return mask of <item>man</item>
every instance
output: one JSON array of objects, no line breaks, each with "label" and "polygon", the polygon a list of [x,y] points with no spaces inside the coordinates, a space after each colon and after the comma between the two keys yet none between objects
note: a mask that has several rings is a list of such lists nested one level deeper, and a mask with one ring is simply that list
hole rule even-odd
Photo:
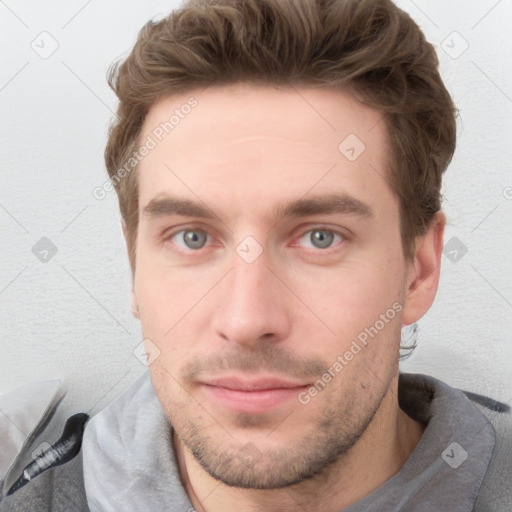
[{"label": "man", "polygon": [[463,393],[427,376],[398,374],[401,327],[415,324],[432,305],[438,284],[445,218],[440,209],[441,179],[455,148],[455,108],[439,76],[435,52],[411,18],[387,0],[291,1],[278,0],[192,1],[163,20],[145,25],[130,56],[110,73],[110,83],[120,100],[117,119],[111,128],[105,155],[108,172],[118,194],[133,276],[132,311],[141,322],[150,371],[87,424],[80,455],[56,469],[49,469],[3,500],[2,510],[39,510],[53,502],[56,510],[289,511],[435,511],[507,510],[512,501],[505,486],[494,485],[499,466],[493,426]]}]

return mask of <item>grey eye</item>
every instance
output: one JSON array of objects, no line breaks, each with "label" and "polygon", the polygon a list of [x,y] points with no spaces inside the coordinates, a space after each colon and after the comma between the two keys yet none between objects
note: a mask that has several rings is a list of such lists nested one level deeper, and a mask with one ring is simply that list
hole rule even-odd
[{"label": "grey eye", "polygon": [[331,246],[334,240],[334,233],[324,230],[314,230],[310,232],[310,240],[312,245],[317,248],[322,249],[327,248]]},{"label": "grey eye", "polygon": [[199,249],[203,248],[206,244],[208,237],[207,233],[201,230],[186,230],[181,232],[182,233],[181,237],[184,245],[190,249]]},{"label": "grey eye", "polygon": [[326,249],[342,243],[345,239],[343,235],[329,229],[323,228],[316,228],[318,229],[313,229],[306,232],[300,237],[300,242],[302,246],[311,249]]}]

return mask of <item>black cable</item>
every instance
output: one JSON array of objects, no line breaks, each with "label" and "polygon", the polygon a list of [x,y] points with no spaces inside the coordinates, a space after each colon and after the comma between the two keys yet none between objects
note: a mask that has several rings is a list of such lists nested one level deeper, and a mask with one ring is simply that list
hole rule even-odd
[{"label": "black cable", "polygon": [[65,425],[62,435],[59,440],[40,454],[28,465],[24,469],[21,475],[8,490],[7,495],[11,495],[43,472],[49,469],[65,463],[74,458],[80,451],[85,425],[90,416],[85,413],[78,413],[68,418]]}]

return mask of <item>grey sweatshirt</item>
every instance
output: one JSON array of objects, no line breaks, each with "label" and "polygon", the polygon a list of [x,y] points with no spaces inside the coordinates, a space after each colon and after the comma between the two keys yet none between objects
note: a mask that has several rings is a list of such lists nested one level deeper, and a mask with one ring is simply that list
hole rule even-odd
[{"label": "grey sweatshirt", "polygon": [[[74,512],[87,511],[86,501],[91,512],[154,512],[159,511],[190,512],[194,510],[181,483],[170,438],[172,428],[156,396],[148,372],[134,383],[113,402],[90,421],[85,431],[81,455],[60,469],[50,470],[13,495],[0,503],[0,512],[43,510]],[[389,511],[426,512],[512,512],[512,495],[506,481],[496,488],[494,476],[487,474],[495,444],[494,427],[463,393],[431,377],[403,373],[400,377],[399,398],[401,408],[411,416],[427,425],[421,440],[401,470],[373,492],[342,512],[385,512]],[[512,475],[511,467],[499,467],[508,461],[495,462],[496,452],[491,464],[495,475]],[[45,494],[52,494],[53,508],[41,508],[45,502],[50,507],[51,501],[42,500]]]}]

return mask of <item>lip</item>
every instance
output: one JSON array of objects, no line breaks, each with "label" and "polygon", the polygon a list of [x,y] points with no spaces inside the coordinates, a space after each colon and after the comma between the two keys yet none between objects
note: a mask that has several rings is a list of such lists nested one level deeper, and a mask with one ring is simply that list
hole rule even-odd
[{"label": "lip", "polygon": [[213,378],[201,382],[204,384],[220,388],[223,388],[236,391],[261,391],[273,389],[291,389],[305,386],[305,384],[291,381],[275,377],[261,377],[250,379],[233,376],[229,377]]},{"label": "lip", "polygon": [[208,398],[235,412],[257,414],[267,412],[296,398],[299,393],[309,385],[274,377],[261,377],[253,379],[234,377],[222,377],[200,382],[201,388]]}]

